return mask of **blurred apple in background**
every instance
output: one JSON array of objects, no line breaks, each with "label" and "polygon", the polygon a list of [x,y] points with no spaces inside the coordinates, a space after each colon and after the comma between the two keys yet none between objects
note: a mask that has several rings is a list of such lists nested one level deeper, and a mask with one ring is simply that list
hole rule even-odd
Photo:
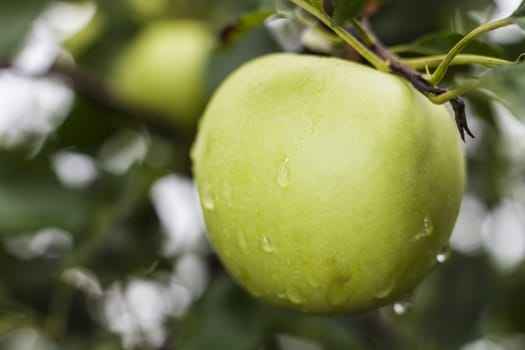
[{"label": "blurred apple in background", "polygon": [[117,90],[136,104],[169,116],[176,123],[188,128],[193,128],[205,104],[205,97],[206,73],[214,42],[211,34],[205,26],[199,22],[190,20],[162,20],[152,22],[138,35],[126,49],[117,61],[112,79]]}]

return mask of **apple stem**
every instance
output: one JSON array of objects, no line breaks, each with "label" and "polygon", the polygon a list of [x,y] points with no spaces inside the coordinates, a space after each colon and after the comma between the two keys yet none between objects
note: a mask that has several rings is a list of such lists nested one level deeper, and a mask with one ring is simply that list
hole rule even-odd
[{"label": "apple stem", "polygon": [[435,86],[420,73],[415,70],[404,63],[384,46],[378,38],[374,35],[366,18],[363,18],[361,22],[354,20],[352,24],[357,38],[363,37],[363,42],[370,43],[370,49],[380,57],[388,62],[390,71],[403,77],[411,83],[414,87],[431,101],[437,104],[450,103],[454,111],[456,124],[460,135],[463,141],[465,141],[465,133],[474,138],[473,134],[469,129],[465,111],[465,104],[457,90],[451,90]]}]

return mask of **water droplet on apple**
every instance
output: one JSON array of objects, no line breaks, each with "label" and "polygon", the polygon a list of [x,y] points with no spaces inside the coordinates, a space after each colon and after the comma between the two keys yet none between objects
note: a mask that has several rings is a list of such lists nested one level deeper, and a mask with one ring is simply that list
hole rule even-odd
[{"label": "water droplet on apple", "polygon": [[423,223],[423,227],[425,232],[429,234],[429,235],[433,233],[433,223],[431,217],[428,215],[424,217]]},{"label": "water droplet on apple", "polygon": [[274,252],[274,248],[271,243],[268,237],[264,235],[263,234],[262,241],[262,248],[264,252],[270,253]]},{"label": "water droplet on apple", "polygon": [[215,206],[214,200],[211,191],[211,186],[209,183],[205,182],[202,187],[201,195],[201,199],[203,207],[208,210],[214,210]]},{"label": "water droplet on apple", "polygon": [[291,284],[289,285],[288,285],[286,290],[286,294],[289,300],[290,301],[295,304],[302,304],[304,301],[298,289],[292,284]]},{"label": "water droplet on apple", "polygon": [[243,253],[247,253],[248,247],[248,245],[245,236],[242,232],[239,232],[237,236],[238,242],[239,247]]},{"label": "water droplet on apple", "polygon": [[436,261],[441,264],[446,262],[450,257],[451,255],[451,251],[449,247],[447,246],[446,246],[441,249],[441,250],[436,256]]},{"label": "water droplet on apple", "polygon": [[430,216],[426,215],[423,220],[422,230],[415,236],[415,240],[418,240],[427,237],[431,236],[433,234],[434,228],[432,220]]},{"label": "water droplet on apple", "polygon": [[374,296],[378,299],[384,299],[388,297],[392,292],[394,290],[395,284],[395,280],[391,279],[393,280],[387,282],[382,288],[378,290]]},{"label": "water droplet on apple", "polygon": [[335,278],[329,284],[326,297],[328,302],[331,306],[337,307],[345,304],[348,299],[350,295],[351,282],[349,278]]},{"label": "water droplet on apple", "polygon": [[394,303],[393,306],[393,310],[396,315],[401,316],[408,314],[412,309],[412,305],[411,301],[407,300],[402,300],[404,301],[399,301]]},{"label": "water droplet on apple", "polygon": [[287,156],[280,167],[279,172],[277,179],[277,181],[278,185],[282,188],[287,188],[289,185],[289,159]]}]

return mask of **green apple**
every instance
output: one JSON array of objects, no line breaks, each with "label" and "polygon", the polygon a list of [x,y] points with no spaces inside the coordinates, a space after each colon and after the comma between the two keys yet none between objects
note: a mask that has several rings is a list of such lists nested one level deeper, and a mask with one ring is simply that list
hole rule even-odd
[{"label": "green apple", "polygon": [[410,293],[436,264],[436,257],[447,244],[457,216],[464,188],[465,172],[463,148],[452,116],[446,107],[434,105],[402,79],[359,64],[334,58],[289,54],[274,54],[257,59],[241,67],[226,80],[214,95],[204,114],[192,153],[195,175],[210,241],[221,260],[234,277],[254,295],[275,304],[312,313],[358,311],[394,302]]},{"label": "green apple", "polygon": [[[94,10],[95,12],[83,27],[65,40],[63,44],[65,49],[75,57],[79,57],[86,53],[97,41],[107,28],[108,21],[106,15],[99,10]],[[88,7],[93,4],[85,3],[84,5],[77,5]]]},{"label": "green apple", "polygon": [[147,20],[153,18],[158,18],[165,15],[169,13],[170,7],[170,0],[126,0],[125,4],[132,14],[138,18]]},{"label": "green apple", "polygon": [[130,45],[116,63],[115,70],[112,79],[117,90],[138,104],[169,116],[173,120],[184,126],[194,126],[202,110],[205,100],[206,71],[213,46],[213,38],[205,26],[199,22],[188,20],[164,20],[153,22],[146,27]]}]

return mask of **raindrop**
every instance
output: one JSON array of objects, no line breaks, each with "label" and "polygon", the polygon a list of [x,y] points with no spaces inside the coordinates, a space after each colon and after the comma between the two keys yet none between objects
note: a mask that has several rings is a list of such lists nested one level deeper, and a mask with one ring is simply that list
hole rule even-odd
[{"label": "raindrop", "polygon": [[304,301],[299,292],[297,288],[291,284],[287,286],[286,294],[287,296],[290,301],[295,304],[302,304]]},{"label": "raindrop", "polygon": [[428,216],[425,216],[423,223],[424,227],[424,231],[430,235],[433,231],[433,223],[431,217],[427,215]]},{"label": "raindrop", "polygon": [[262,248],[264,252],[270,253],[274,252],[274,248],[270,242],[269,238],[267,236],[263,236],[262,239]]},{"label": "raindrop", "polygon": [[436,256],[436,261],[441,264],[446,262],[450,257],[451,255],[451,251],[449,247],[447,246],[446,246],[441,249],[441,250]]},{"label": "raindrop", "polygon": [[392,292],[394,288],[395,284],[395,280],[391,280],[380,289],[379,289],[377,293],[375,293],[375,297],[378,299],[384,299],[388,297]]},{"label": "raindrop", "polygon": [[434,230],[433,222],[432,221],[431,217],[428,215],[424,217],[423,222],[423,229],[415,236],[415,240],[419,240],[419,239],[431,236]]},{"label": "raindrop", "polygon": [[278,176],[277,181],[278,185],[283,188],[287,188],[289,185],[289,159],[287,156],[280,167]]},{"label": "raindrop", "polygon": [[393,305],[393,310],[396,315],[401,316],[408,314],[412,309],[412,304],[409,300],[405,300],[403,301],[395,302]]},{"label": "raindrop", "polygon": [[208,210],[212,210],[215,208],[215,204],[211,192],[211,188],[210,184],[206,182],[206,183],[203,184],[202,189],[201,198],[203,207]]}]

